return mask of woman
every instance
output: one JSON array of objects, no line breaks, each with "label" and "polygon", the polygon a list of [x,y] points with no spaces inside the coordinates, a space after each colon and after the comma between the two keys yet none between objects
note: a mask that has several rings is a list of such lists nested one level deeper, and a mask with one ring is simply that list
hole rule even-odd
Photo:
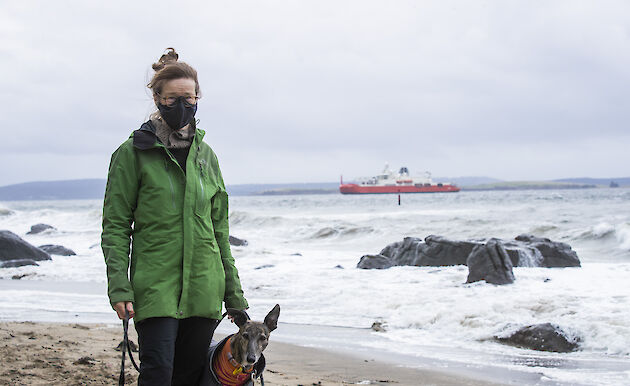
[{"label": "woman", "polygon": [[107,267],[109,300],[120,319],[124,318],[126,309],[134,319],[140,347],[140,385],[191,385],[196,383],[202,371],[211,338],[221,316],[222,302],[228,307],[242,310],[248,308],[229,246],[228,215],[228,199],[216,156],[210,147],[202,140],[205,132],[197,128],[194,117],[200,92],[196,71],[186,63],[180,62],[174,49],[170,48],[153,67],[155,74],[148,85],[158,110],[112,154],[104,202],[102,247]]}]

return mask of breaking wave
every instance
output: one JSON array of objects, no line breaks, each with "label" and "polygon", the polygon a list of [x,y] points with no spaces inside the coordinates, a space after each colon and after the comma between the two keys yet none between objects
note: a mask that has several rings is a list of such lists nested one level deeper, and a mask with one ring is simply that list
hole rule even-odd
[{"label": "breaking wave", "polygon": [[324,239],[338,237],[345,237],[360,236],[370,234],[375,232],[375,229],[371,227],[362,227],[339,225],[341,226],[329,227],[325,227],[318,230],[312,234],[309,238],[312,239]]},{"label": "breaking wave", "polygon": [[583,232],[579,237],[583,239],[590,240],[603,239],[610,238],[615,235],[616,231],[616,227],[615,226],[605,222],[598,224]]},{"label": "breaking wave", "polygon": [[280,216],[259,216],[253,215],[247,212],[241,211],[233,211],[229,216],[230,225],[232,226],[236,225],[245,226],[254,226],[258,227],[265,226],[276,226],[281,224],[287,221],[287,218]]}]

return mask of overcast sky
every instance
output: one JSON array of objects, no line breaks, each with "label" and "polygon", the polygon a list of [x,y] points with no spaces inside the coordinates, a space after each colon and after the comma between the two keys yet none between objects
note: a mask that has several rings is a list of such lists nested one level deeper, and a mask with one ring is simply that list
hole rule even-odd
[{"label": "overcast sky", "polygon": [[17,1],[0,1],[0,124],[2,136],[0,186],[27,181],[90,178],[105,178],[111,153],[155,110],[146,85],[153,73],[150,67],[167,47],[176,47],[182,59],[198,70],[203,95],[196,115],[210,145],[218,155],[226,184],[333,181],[378,173],[387,161],[392,167],[407,166],[412,173],[427,170],[438,176],[487,176],[510,180],[532,180],[568,177],[617,177],[630,175],[630,1],[398,1],[344,0],[290,1]]}]

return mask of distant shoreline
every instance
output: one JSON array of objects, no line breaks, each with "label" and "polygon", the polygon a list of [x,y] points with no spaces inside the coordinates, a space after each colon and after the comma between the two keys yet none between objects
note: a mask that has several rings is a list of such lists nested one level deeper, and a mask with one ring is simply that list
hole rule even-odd
[{"label": "distant shoreline", "polygon": [[[106,179],[84,179],[76,180],[31,182],[0,187],[0,201],[34,201],[57,200],[102,199],[104,195]],[[471,177],[449,179],[461,188],[461,191],[551,190],[630,187],[630,177],[604,179],[582,178],[547,181],[498,181],[487,177],[485,183],[478,183],[485,178],[475,178],[477,183],[470,183]],[[318,183],[257,184],[243,184],[227,185],[227,191],[232,196],[260,196],[339,194],[337,181]]]}]

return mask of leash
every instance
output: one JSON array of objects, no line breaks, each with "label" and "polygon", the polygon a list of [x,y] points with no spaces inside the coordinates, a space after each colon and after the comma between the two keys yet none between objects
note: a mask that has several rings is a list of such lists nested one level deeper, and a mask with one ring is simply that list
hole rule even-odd
[{"label": "leash", "polygon": [[124,370],[125,362],[126,350],[129,354],[129,358],[135,369],[139,372],[140,370],[133,357],[131,348],[128,337],[129,312],[126,308],[125,311],[125,317],[122,322],[123,324],[123,343],[122,352],[121,369],[119,377],[119,386],[123,386],[125,382],[125,374]]},{"label": "leash", "polygon": [[261,385],[261,386],[265,386],[264,385],[263,373],[262,372],[257,376],[255,369],[254,372],[252,374],[252,382],[255,378],[259,378]]}]

